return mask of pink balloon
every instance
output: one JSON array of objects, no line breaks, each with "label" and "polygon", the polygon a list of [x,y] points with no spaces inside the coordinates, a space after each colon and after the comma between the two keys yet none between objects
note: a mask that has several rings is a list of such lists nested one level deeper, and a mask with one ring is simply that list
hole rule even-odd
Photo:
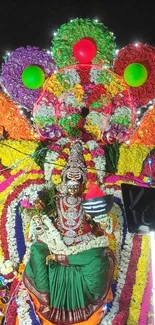
[{"label": "pink balloon", "polygon": [[75,43],[75,44],[73,48],[73,54],[76,60],[80,63],[90,63],[96,55],[97,49],[96,45],[94,41],[88,38],[84,38]]}]

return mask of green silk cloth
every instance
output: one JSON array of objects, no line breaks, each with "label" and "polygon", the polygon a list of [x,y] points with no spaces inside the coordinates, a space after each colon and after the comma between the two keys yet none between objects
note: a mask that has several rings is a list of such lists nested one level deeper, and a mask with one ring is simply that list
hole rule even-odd
[{"label": "green silk cloth", "polygon": [[55,307],[59,309],[72,310],[84,308],[90,304],[95,302],[102,298],[106,290],[108,279],[110,264],[108,257],[104,253],[104,248],[93,248],[75,255],[68,256],[69,266],[62,265],[52,261],[46,266],[46,258],[50,253],[47,245],[42,242],[37,242],[31,246],[31,256],[25,270],[25,274],[30,280],[35,289],[41,293],[48,293],[49,297],[49,303],[50,307]]}]

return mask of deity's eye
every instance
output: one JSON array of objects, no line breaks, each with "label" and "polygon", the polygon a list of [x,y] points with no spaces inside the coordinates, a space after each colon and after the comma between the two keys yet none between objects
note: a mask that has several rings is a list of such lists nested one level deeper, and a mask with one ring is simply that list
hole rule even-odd
[{"label": "deity's eye", "polygon": [[31,89],[35,90],[41,88],[43,85],[45,81],[45,75],[43,69],[42,69],[38,66],[27,66],[24,70],[21,77],[23,83],[25,87]]}]

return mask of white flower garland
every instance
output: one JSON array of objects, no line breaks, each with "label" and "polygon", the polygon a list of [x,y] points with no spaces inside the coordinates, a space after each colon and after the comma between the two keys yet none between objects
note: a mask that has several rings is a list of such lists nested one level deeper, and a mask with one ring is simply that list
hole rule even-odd
[{"label": "white flower garland", "polygon": [[114,299],[112,308],[110,312],[104,317],[100,324],[103,325],[111,325],[113,320],[118,313],[119,309],[119,301],[121,294],[123,288],[126,280],[127,272],[131,254],[133,241],[133,235],[129,233],[128,233],[126,237],[125,243],[122,251],[121,254],[119,266],[119,271],[118,275],[117,286],[116,295]]},{"label": "white flower garland", "polygon": [[51,177],[52,171],[54,167],[55,160],[58,158],[59,154],[59,153],[52,151],[48,151],[45,158],[44,169],[45,179],[46,181],[50,181]]},{"label": "white flower garland", "polygon": [[109,244],[108,238],[104,236],[98,237],[96,239],[95,235],[93,239],[88,242],[81,243],[76,245],[77,246],[66,246],[62,239],[60,234],[51,221],[47,215],[43,215],[42,218],[43,224],[49,229],[45,230],[44,234],[40,235],[38,239],[44,242],[48,245],[50,251],[56,254],[63,254],[68,256],[69,255],[75,254],[88,250],[92,248],[101,247],[107,247]]},{"label": "white flower garland", "polygon": [[[6,225],[7,235],[7,239],[9,254],[10,259],[12,263],[12,267],[15,268],[19,262],[19,256],[16,243],[15,229],[16,209],[17,206],[20,200],[24,199],[28,199],[32,205],[35,200],[36,200],[38,196],[38,192],[42,189],[44,185],[31,184],[30,186],[22,190],[22,191],[18,196],[18,197],[11,202],[7,210],[6,219],[7,217]],[[26,223],[29,220],[24,218],[22,219],[23,225],[24,238],[25,237]],[[3,263],[5,262],[4,260]]]},{"label": "white flower garland", "polygon": [[29,314],[30,307],[28,303],[28,302],[30,299],[27,291],[23,284],[22,284],[19,289],[17,296],[17,310],[19,325],[33,325],[30,316],[30,312]]}]

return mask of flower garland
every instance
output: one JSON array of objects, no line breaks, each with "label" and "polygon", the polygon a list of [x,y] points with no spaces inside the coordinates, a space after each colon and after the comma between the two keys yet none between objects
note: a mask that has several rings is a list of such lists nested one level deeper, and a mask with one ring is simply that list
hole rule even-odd
[{"label": "flower garland", "polygon": [[67,163],[70,152],[70,147],[71,143],[69,141],[64,147],[62,151],[58,156],[54,163],[54,168],[52,170],[52,177],[51,179],[53,184],[57,185],[61,183],[62,181],[61,174],[63,169]]},{"label": "flower garland", "polygon": [[87,144],[85,145],[84,146],[83,151],[83,155],[85,162],[85,163],[87,170],[87,176],[86,189],[85,193],[87,190],[89,182],[90,183],[97,183],[97,175],[96,171],[95,164],[92,158],[92,155]]},{"label": "flower garland", "polygon": [[26,67],[35,65],[41,67],[45,73],[45,77],[49,76],[54,71],[55,67],[52,59],[50,55],[45,51],[37,49],[39,48],[27,46],[26,48],[21,47],[12,52],[5,62],[2,66],[2,84],[5,88],[14,101],[19,103],[27,108],[32,109],[34,104],[41,94],[41,90],[34,90],[26,88],[22,82],[21,77],[22,73]]},{"label": "flower garland", "polygon": [[10,140],[5,140],[0,142],[0,157],[2,164],[10,169],[11,169],[10,174],[10,176],[15,174],[21,171],[25,171],[26,170],[28,171],[32,169],[39,170],[40,170],[40,167],[35,163],[34,158],[34,152],[36,156],[37,155],[36,148],[38,147],[38,143],[37,142],[21,140],[20,141]]},{"label": "flower garland", "polygon": [[30,315],[29,310],[30,312],[30,308],[29,301],[30,299],[26,289],[22,283],[18,291],[17,298],[17,314],[18,324],[21,325],[25,324],[29,325],[33,325]]},{"label": "flower garland", "polygon": [[7,137],[15,139],[19,139],[32,140],[37,140],[38,138],[33,129],[30,125],[27,119],[23,116],[20,113],[16,105],[9,100],[7,96],[1,93],[0,94],[0,116],[1,124],[4,128],[7,133],[8,133]]},{"label": "flower garland", "polygon": [[142,144],[146,146],[150,146],[155,145],[155,105],[153,105],[146,113],[141,122],[140,125],[133,134],[130,139],[130,144]]},{"label": "flower garland", "polygon": [[45,230],[44,234],[40,235],[39,240],[43,241],[44,242],[48,244],[49,250],[56,254],[63,254],[68,256],[69,255],[75,254],[97,247],[107,247],[109,244],[108,238],[104,236],[98,237],[92,237],[92,239],[88,242],[86,242],[80,243],[75,246],[66,246],[62,239],[61,240],[61,236],[59,232],[51,222],[51,221],[47,215],[43,215],[42,218],[43,224],[46,226],[47,230]]},{"label": "flower garland", "polygon": [[103,179],[105,175],[105,168],[106,162],[105,158],[104,151],[96,142],[92,140],[93,141],[88,141],[87,143],[89,150],[90,154],[91,152],[92,160],[94,161],[95,165],[95,167],[97,175],[97,179],[99,183],[99,184],[103,184]]},{"label": "flower garland", "polygon": [[[102,139],[102,135],[106,130],[106,126],[108,122],[112,125],[116,134],[121,142],[129,136],[134,119],[134,112],[129,94],[127,90],[127,87],[122,78],[107,69],[97,66],[86,65],[79,67],[78,65],[73,68],[66,67],[53,74],[46,83],[44,87],[44,93],[37,104],[35,110],[35,114],[39,120],[44,121],[45,134],[48,128],[53,135],[53,127],[60,133],[59,137],[67,134],[73,137],[82,137],[81,130],[85,129],[94,139],[98,141]],[[47,120],[45,120],[41,114],[42,110],[46,110],[46,106],[49,111],[47,118],[49,123],[46,127]],[[83,116],[83,108],[88,108],[88,116]],[[51,107],[51,111],[48,99],[52,96]],[[122,135],[120,138],[120,128],[122,128]],[[40,128],[40,125],[35,118],[38,127]],[[109,119],[112,114],[112,120]],[[74,83],[78,80],[79,83]],[[108,132],[114,132],[112,130]]]},{"label": "flower garland", "polygon": [[139,176],[141,172],[142,168],[143,161],[144,161],[149,152],[149,148],[143,145],[139,145],[137,144],[130,146],[124,144],[120,146],[120,149],[119,154],[120,154],[117,167],[117,175],[124,175],[128,173],[130,173],[136,176]]},{"label": "flower garland", "polygon": [[150,305],[150,299],[149,301],[148,297],[151,297],[152,287],[153,286],[152,279],[152,264],[151,266],[152,261],[150,261],[150,269],[148,275],[148,281],[146,286],[145,289],[142,302],[141,307],[139,320],[139,324],[141,325],[145,325],[147,322],[147,317],[149,313],[148,313]]},{"label": "flower garland", "polygon": [[118,55],[115,62],[115,68],[114,66],[115,71],[118,75],[123,76],[125,68],[130,64],[136,62],[134,63],[139,63],[145,66],[148,72],[148,78],[147,80],[142,86],[138,87],[130,87],[130,93],[136,107],[144,106],[146,104],[152,99],[155,97],[155,73],[154,52],[154,47],[147,45],[139,43],[138,42],[138,47],[133,44],[128,45],[119,51]]},{"label": "flower garland", "polygon": [[[126,237],[125,244],[122,251],[121,250],[120,262],[118,268],[118,272],[117,289],[116,293],[111,310],[110,311],[103,319],[101,323],[101,325],[107,325],[111,324],[115,325],[120,323],[119,322],[115,323],[114,322],[115,317],[119,311],[119,302],[121,293],[124,286],[125,285],[126,277],[127,272],[131,254],[133,242],[132,244],[132,235],[128,233]],[[123,324],[121,321],[120,324]]]},{"label": "flower garland", "polygon": [[[41,184],[40,183],[44,182],[42,174],[37,171],[36,172],[31,171],[31,173],[29,173],[25,174],[24,178],[25,179],[21,178],[22,173],[18,175],[17,176],[14,180],[13,182],[8,180],[7,181],[7,186],[5,190],[0,193],[0,198],[1,202],[0,206],[1,220],[0,218],[1,237],[0,239],[2,251],[1,249],[0,253],[4,262],[4,260],[3,256],[5,256],[5,259],[9,259],[9,253],[8,249],[10,246],[10,253],[12,250],[12,245],[16,246],[15,245],[16,237],[14,237],[14,227],[12,227],[13,223],[13,219],[11,218],[16,218],[16,216],[13,217],[13,216],[16,211],[14,207],[13,199],[14,201],[18,196],[18,195],[25,186],[35,183]],[[11,240],[14,242],[5,239],[10,237],[11,235]],[[13,209],[11,209],[11,202],[13,205]],[[18,200],[17,200],[15,205],[17,206],[18,202]],[[33,198],[33,191],[32,193],[31,192]],[[1,184],[2,188],[3,184]],[[15,222],[14,225],[15,227]]]},{"label": "flower garland", "polygon": [[129,315],[127,323],[127,325],[132,325],[133,323],[138,324],[139,317],[140,315],[141,305],[145,289],[147,282],[149,268],[150,262],[150,240],[149,236],[142,236],[141,253],[140,257],[138,261],[136,275],[136,279],[135,283],[133,287],[132,295],[130,303]]},{"label": "flower garland", "polygon": [[96,22],[95,20],[85,19],[79,19],[77,18],[66,24],[61,25],[60,29],[57,32],[54,38],[53,43],[53,47],[52,49],[55,61],[58,67],[62,68],[62,67],[74,64],[77,62],[72,53],[74,44],[78,41],[83,38],[90,38],[96,43],[97,49],[97,53],[94,59],[92,60],[93,64],[105,64],[110,65],[113,59],[115,51],[115,46],[113,33],[109,32],[105,26],[101,23]]},{"label": "flower garland", "polygon": [[[45,179],[47,182],[51,182],[51,178],[52,172],[54,173],[52,174],[57,174],[57,170],[56,170],[53,172],[54,166],[54,164],[58,158],[60,153],[65,145],[68,143],[69,139],[67,138],[60,138],[56,143],[52,143],[52,144],[48,146],[48,150],[49,149],[46,155],[44,165],[44,169]],[[68,152],[68,151],[69,150],[65,151]],[[59,175],[59,170],[58,173]]]}]

